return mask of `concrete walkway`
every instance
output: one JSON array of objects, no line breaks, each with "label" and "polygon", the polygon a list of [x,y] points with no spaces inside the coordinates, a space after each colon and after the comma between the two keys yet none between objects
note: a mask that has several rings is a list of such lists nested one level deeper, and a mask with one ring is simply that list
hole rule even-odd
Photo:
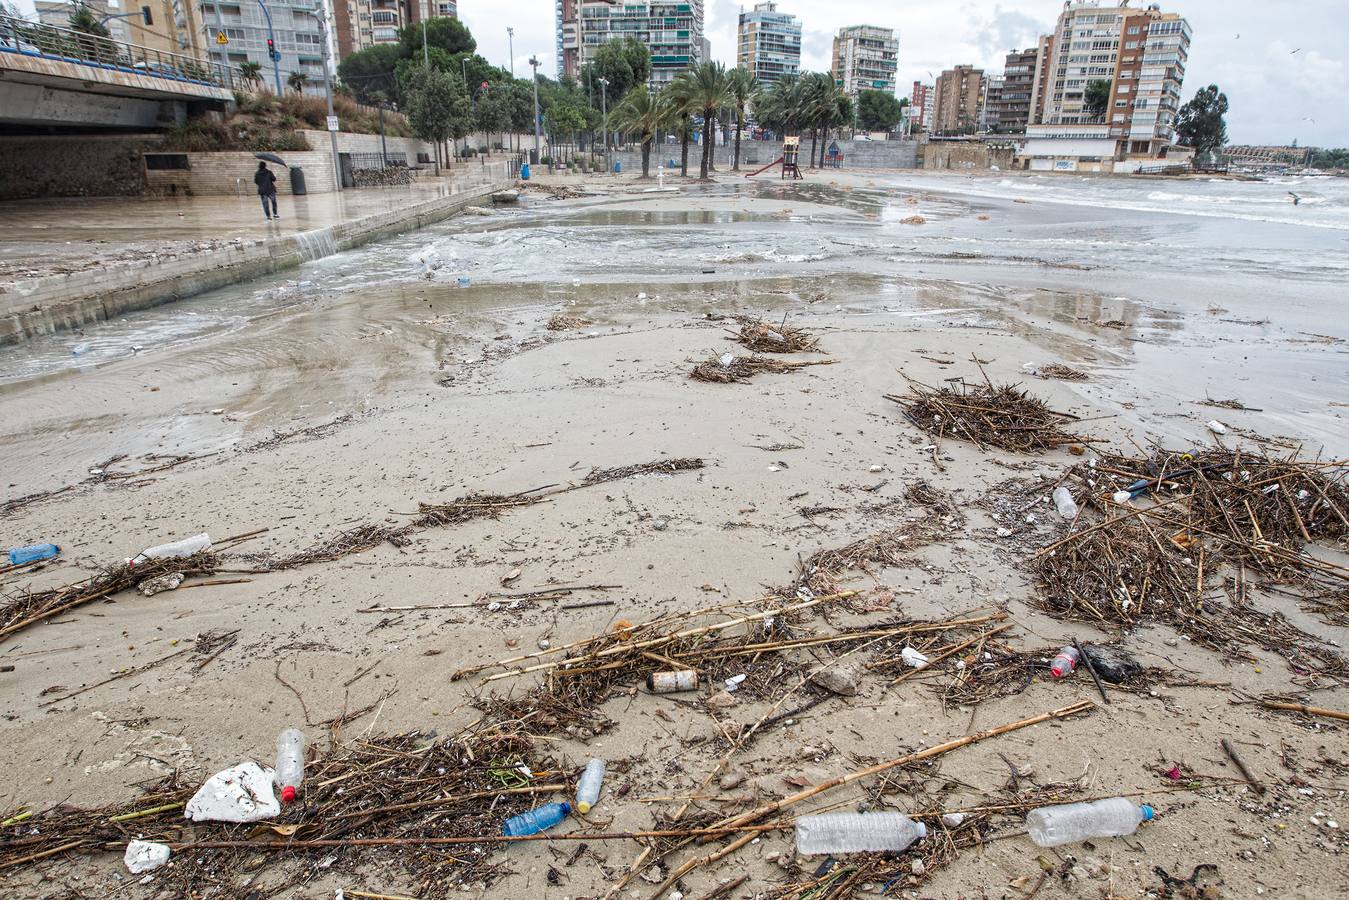
[{"label": "concrete walkway", "polygon": [[428,177],[409,186],[351,189],[342,192],[279,197],[280,220],[266,220],[252,186],[238,197],[61,199],[0,202],[0,219],[6,223],[0,238],[0,287],[46,276],[68,274],[93,268],[144,259],[147,254],[188,254],[210,250],[237,239],[258,239],[282,237],[330,227],[456,195],[490,182],[489,170],[476,164],[457,168],[452,176]]}]

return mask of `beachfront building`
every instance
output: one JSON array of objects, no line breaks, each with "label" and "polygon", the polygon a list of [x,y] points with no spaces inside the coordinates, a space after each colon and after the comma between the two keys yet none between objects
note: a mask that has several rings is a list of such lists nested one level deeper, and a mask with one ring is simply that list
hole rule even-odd
[{"label": "beachfront building", "polygon": [[399,30],[404,26],[437,17],[457,18],[457,0],[332,0],[334,36],[338,58],[343,60],[352,53],[381,44],[394,44],[399,42]]},{"label": "beachfront building", "polygon": [[[243,62],[256,62],[262,66],[263,84],[268,89],[275,89],[274,67],[279,75],[282,91],[287,90],[287,79],[293,71],[303,73],[307,79],[305,93],[322,94],[327,76],[323,61],[323,36],[313,0],[268,0],[267,8],[270,13],[275,46],[280,58],[275,62],[268,57],[267,43],[269,32],[260,4],[226,0],[214,0],[200,4],[200,15],[206,33],[213,37],[205,48],[210,60],[236,69]],[[229,43],[223,45],[216,43],[213,36],[219,31],[223,31]]]},{"label": "beachfront building", "polygon": [[[163,52],[188,55],[202,59],[206,36],[202,29],[198,11],[188,0],[143,0],[115,5],[106,0],[88,0],[84,4],[106,27],[112,39]],[[68,0],[36,0],[34,6],[39,22],[63,28],[70,28],[70,17],[77,7]],[[143,8],[149,8],[150,24],[145,22]]]},{"label": "beachfront building", "polygon": [[778,11],[776,2],[766,0],[755,5],[752,11],[741,11],[739,17],[737,51],[737,65],[751,72],[762,86],[770,86],[784,76],[798,76],[800,71],[802,26],[794,15]]},{"label": "beachfront building", "polygon": [[636,38],[648,47],[652,61],[651,86],[658,88],[668,83],[681,71],[710,57],[710,47],[704,36],[704,0],[557,0],[556,9],[558,74],[577,77],[603,43],[628,37]]},{"label": "beachfront building", "polygon": [[965,63],[944,71],[936,80],[934,95],[932,133],[939,135],[973,134],[979,128],[981,107],[984,96],[984,72]]},{"label": "beachfront building", "polygon": [[893,29],[864,25],[841,28],[833,40],[832,71],[836,84],[855,99],[861,90],[878,90],[894,95],[896,91],[898,40]]},{"label": "beachfront building", "polygon": [[931,131],[933,124],[933,105],[935,101],[935,85],[926,85],[919,81],[914,81],[910,97],[910,119],[927,131]]},{"label": "beachfront building", "polygon": [[[1039,59],[1031,124],[1027,128],[1027,142],[1022,156],[1028,169],[1072,171],[1087,169],[1134,172],[1147,161],[1166,157],[1175,140],[1175,124],[1191,38],[1189,23],[1176,13],[1163,12],[1157,3],[1142,8],[1108,0],[1069,0],[1061,14],[1046,53]],[[1104,111],[1092,110],[1087,103],[1088,84],[1102,80],[1110,87]]]},{"label": "beachfront building", "polygon": [[1003,134],[1018,134],[1024,132],[1031,118],[1032,98],[1039,48],[1035,47],[1019,51],[1012,51],[1006,55],[1004,69],[1000,85],[990,87],[986,106],[987,130]]}]

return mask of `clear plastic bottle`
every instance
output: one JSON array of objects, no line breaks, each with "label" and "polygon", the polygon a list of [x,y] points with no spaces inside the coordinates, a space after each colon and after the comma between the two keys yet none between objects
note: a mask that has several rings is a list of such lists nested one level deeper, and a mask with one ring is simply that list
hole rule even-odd
[{"label": "clear plastic bottle", "polygon": [[1071,646],[1065,646],[1059,652],[1051,663],[1051,673],[1053,678],[1061,678],[1074,671],[1080,659],[1080,655],[1077,649]]},{"label": "clear plastic bottle", "polygon": [[133,562],[138,563],[148,560],[164,558],[185,558],[210,549],[212,544],[208,533],[202,533],[181,540],[148,548],[136,556]]},{"label": "clear plastic bottle", "polygon": [[281,789],[281,798],[283,803],[288,803],[293,801],[304,776],[305,738],[301,731],[293,727],[285,730],[277,738],[277,756],[274,780]]},{"label": "clear plastic bottle", "polygon": [[1154,812],[1150,806],[1137,804],[1126,798],[1110,798],[1091,802],[1051,806],[1032,810],[1027,816],[1027,825],[1032,842],[1041,847],[1054,847],[1095,838],[1115,837],[1134,833],[1140,823],[1153,819]]},{"label": "clear plastic bottle", "polygon": [[8,557],[11,565],[15,566],[52,558],[56,556],[61,552],[58,545],[47,543],[13,548],[8,551]]},{"label": "clear plastic bottle", "polygon": [[797,852],[803,855],[815,855],[881,851],[900,852],[926,835],[926,826],[897,812],[874,812],[870,813],[839,813],[803,816],[796,819],[795,834]]},{"label": "clear plastic bottle", "polygon": [[597,803],[606,769],[606,764],[602,759],[592,758],[588,762],[578,782],[575,808],[582,814],[588,813],[593,806]]},{"label": "clear plastic bottle", "polygon": [[511,837],[518,837],[539,833],[560,823],[571,813],[571,805],[567,802],[546,804],[506,820],[503,829],[503,835]]},{"label": "clear plastic bottle", "polygon": [[1065,486],[1059,486],[1052,494],[1053,501],[1060,515],[1063,519],[1071,521],[1077,518],[1079,510],[1070,490]]}]

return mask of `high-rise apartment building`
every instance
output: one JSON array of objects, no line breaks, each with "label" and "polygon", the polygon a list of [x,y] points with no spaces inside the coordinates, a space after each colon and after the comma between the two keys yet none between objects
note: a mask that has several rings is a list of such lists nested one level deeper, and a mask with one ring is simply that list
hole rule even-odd
[{"label": "high-rise apartment building", "polygon": [[[136,0],[114,6],[106,0],[88,0],[85,4],[95,16],[101,19],[112,39],[155,50],[204,58],[201,51],[206,39],[197,10],[188,0]],[[34,5],[40,22],[60,27],[69,27],[69,19],[75,8],[69,0],[37,0]],[[145,23],[142,7],[149,7],[150,23]]]},{"label": "high-rise apartment building", "polygon": [[854,99],[861,90],[878,90],[894,95],[896,91],[898,40],[893,29],[860,25],[840,29],[833,40],[832,71],[836,84]]},{"label": "high-rise apartment building", "polygon": [[909,103],[913,108],[910,114],[911,121],[919,124],[924,130],[931,131],[933,123],[933,107],[935,100],[935,85],[924,85],[919,81],[914,81]]},{"label": "high-rise apartment building", "polygon": [[971,134],[978,129],[980,122],[980,112],[984,97],[984,76],[982,70],[966,64],[944,71],[936,80],[932,132],[941,135]]},{"label": "high-rise apartment building", "polygon": [[287,80],[291,73],[298,72],[307,77],[306,92],[320,93],[328,76],[323,63],[323,38],[314,0],[268,0],[267,9],[271,18],[271,32],[280,58],[274,62],[268,57],[267,42],[269,35],[268,24],[260,4],[234,0],[213,0],[200,4],[200,17],[206,34],[213,35],[222,30],[229,42],[221,46],[212,37],[203,49],[211,61],[235,68],[242,62],[255,62],[261,65],[264,86],[274,89],[277,73],[283,90],[287,90]]},{"label": "high-rise apartment building", "polygon": [[[1189,23],[1178,14],[1162,12],[1158,3],[1141,9],[1128,3],[1097,0],[1069,0],[1059,18],[1050,51],[1042,62],[1044,83],[1039,121],[1027,127],[1028,138],[1066,142],[1089,142],[1097,157],[1159,156],[1175,139],[1175,122],[1191,37]],[[1110,86],[1105,109],[1099,112],[1088,107],[1088,86],[1096,80]]]},{"label": "high-rise apartment building", "polygon": [[436,17],[457,18],[457,0],[332,0],[335,38],[338,58],[343,60],[352,53],[380,44],[398,43],[400,28]]},{"label": "high-rise apartment building", "polygon": [[800,72],[802,26],[795,16],[777,11],[777,2],[766,0],[755,5],[752,11],[742,11],[739,16],[737,56],[737,64],[751,72],[762,85],[771,85],[784,76],[797,76]]},{"label": "high-rise apartment building", "polygon": [[626,37],[636,38],[648,47],[652,61],[651,86],[661,87],[690,65],[699,63],[708,56],[704,33],[704,0],[556,0],[558,74],[576,77],[604,43]]},{"label": "high-rise apartment building", "polygon": [[1006,56],[1001,85],[989,88],[986,114],[989,131],[1006,134],[1011,133],[1023,133],[1030,121],[1039,46],[1023,50],[1009,52]]}]

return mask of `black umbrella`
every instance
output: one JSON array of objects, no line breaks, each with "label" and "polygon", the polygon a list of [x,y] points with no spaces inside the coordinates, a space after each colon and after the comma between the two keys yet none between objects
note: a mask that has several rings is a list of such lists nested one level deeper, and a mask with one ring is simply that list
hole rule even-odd
[{"label": "black umbrella", "polygon": [[289,167],[280,157],[275,154],[267,152],[259,152],[255,154],[255,158],[277,164],[287,168]]}]

